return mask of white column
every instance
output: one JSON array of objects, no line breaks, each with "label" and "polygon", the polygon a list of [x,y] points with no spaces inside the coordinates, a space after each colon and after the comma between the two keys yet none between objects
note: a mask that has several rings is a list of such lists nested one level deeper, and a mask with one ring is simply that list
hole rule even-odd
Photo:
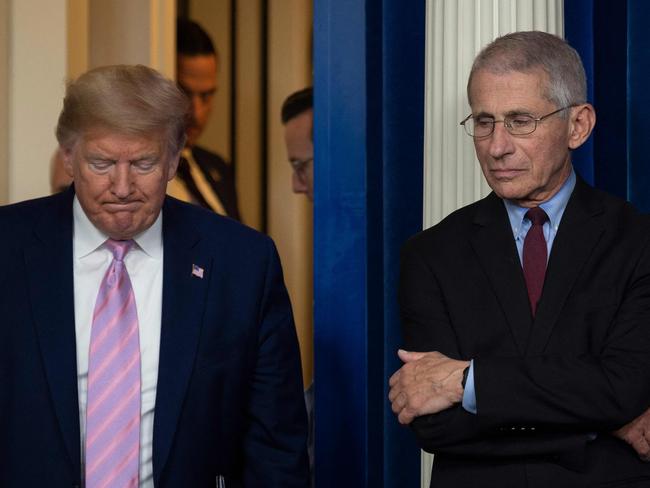
[{"label": "white column", "polygon": [[[466,95],[466,84],[473,59],[481,48],[497,37],[513,31],[538,30],[563,35],[563,0],[427,0],[427,30],[426,49],[424,177],[423,227],[427,228],[435,224],[451,212],[483,197],[490,191],[484,180],[475,155],[472,141],[458,124],[470,113]],[[433,456],[422,452],[422,487],[429,487]]]}]

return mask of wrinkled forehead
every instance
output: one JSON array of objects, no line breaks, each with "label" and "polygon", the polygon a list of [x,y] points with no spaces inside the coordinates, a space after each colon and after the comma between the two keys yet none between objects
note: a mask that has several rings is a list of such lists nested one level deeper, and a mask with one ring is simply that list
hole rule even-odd
[{"label": "wrinkled forehead", "polygon": [[469,105],[473,107],[476,97],[480,94],[501,91],[503,96],[507,97],[508,95],[513,94],[512,87],[519,87],[523,93],[532,98],[533,97],[549,101],[549,95],[550,78],[546,71],[540,67],[535,67],[526,70],[500,69],[493,69],[488,67],[478,69],[472,73],[468,82],[467,92]]},{"label": "wrinkled forehead", "polygon": [[139,146],[146,147],[150,150],[154,149],[163,155],[168,148],[168,131],[164,130],[137,131],[105,126],[93,126],[81,131],[78,137],[74,140],[72,149],[88,146],[88,144],[97,145],[105,145],[109,143],[116,148],[130,146]]}]

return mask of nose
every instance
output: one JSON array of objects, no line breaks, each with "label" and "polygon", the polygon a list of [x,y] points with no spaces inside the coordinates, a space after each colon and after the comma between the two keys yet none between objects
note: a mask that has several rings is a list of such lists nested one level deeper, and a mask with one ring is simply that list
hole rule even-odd
[{"label": "nose", "polygon": [[192,109],[191,111],[191,115],[194,121],[198,119],[201,112],[204,108],[204,103],[199,95],[193,95],[191,98],[191,105]]},{"label": "nose", "polygon": [[115,164],[112,181],[112,192],[117,198],[124,199],[129,196],[132,190],[132,179],[130,163],[126,162],[123,163],[119,162]]},{"label": "nose", "polygon": [[512,135],[508,132],[503,123],[496,123],[493,132],[490,136],[489,147],[489,155],[495,159],[499,159],[513,152],[514,150],[514,146],[512,142]]},{"label": "nose", "polygon": [[292,174],[292,189],[294,193],[299,194],[307,193],[308,189],[307,185],[304,178],[302,178],[300,174],[294,170]]}]

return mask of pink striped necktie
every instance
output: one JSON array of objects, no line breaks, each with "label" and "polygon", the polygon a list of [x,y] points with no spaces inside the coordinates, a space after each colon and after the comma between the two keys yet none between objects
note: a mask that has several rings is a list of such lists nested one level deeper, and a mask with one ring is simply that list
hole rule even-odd
[{"label": "pink striped necktie", "polygon": [[94,310],[91,334],[89,360],[85,450],[86,488],[130,488],[139,486],[139,470],[141,379],[138,321],[134,293],[123,259],[133,245],[133,241],[118,241],[110,239],[104,244],[113,253],[113,259],[101,283]]}]

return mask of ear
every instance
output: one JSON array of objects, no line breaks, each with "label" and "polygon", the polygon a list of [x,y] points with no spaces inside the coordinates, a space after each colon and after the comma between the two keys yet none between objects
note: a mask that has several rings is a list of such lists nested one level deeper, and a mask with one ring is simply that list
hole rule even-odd
[{"label": "ear", "polygon": [[58,157],[60,157],[63,163],[63,168],[66,174],[72,178],[74,177],[74,167],[73,160],[74,160],[73,156],[74,148],[65,148],[60,146],[58,151],[59,151]]},{"label": "ear", "polygon": [[576,149],[582,145],[589,137],[596,123],[596,117],[595,110],[591,104],[582,104],[575,107],[571,108],[571,112],[569,124],[569,148],[572,150]]},{"label": "ear", "polygon": [[169,162],[169,169],[167,177],[167,180],[170,181],[175,177],[178,167],[181,154],[181,151],[178,151],[176,155],[171,158]]}]

